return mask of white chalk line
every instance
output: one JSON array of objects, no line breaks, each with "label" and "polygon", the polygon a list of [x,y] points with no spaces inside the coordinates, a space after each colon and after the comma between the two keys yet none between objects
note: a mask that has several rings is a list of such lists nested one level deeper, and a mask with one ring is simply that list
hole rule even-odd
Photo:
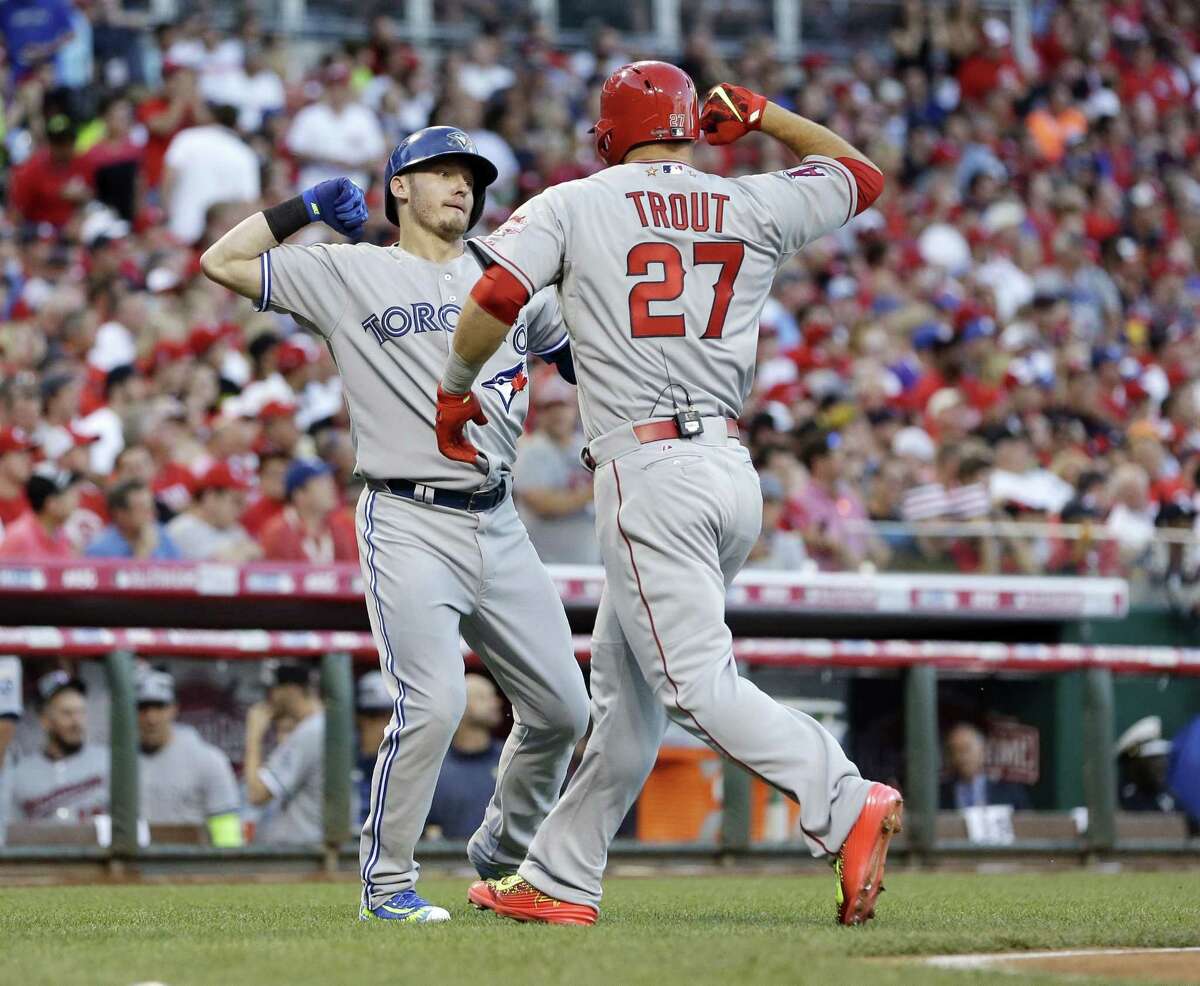
[{"label": "white chalk line", "polygon": [[941,968],[956,969],[981,969],[1000,963],[1045,959],[1130,955],[1159,955],[1200,953],[1200,947],[1175,947],[1171,948],[1123,948],[1069,949],[1046,951],[991,953],[933,956],[924,960],[924,964]]}]

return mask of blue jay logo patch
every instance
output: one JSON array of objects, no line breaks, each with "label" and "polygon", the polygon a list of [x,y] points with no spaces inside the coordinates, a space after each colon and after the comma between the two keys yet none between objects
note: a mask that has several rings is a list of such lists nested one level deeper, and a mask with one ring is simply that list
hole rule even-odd
[{"label": "blue jay logo patch", "polygon": [[528,384],[528,380],[524,360],[522,362],[510,368],[498,372],[489,380],[483,382],[482,386],[491,390],[498,395],[503,402],[506,411],[510,410],[513,402],[518,394],[525,390]]}]

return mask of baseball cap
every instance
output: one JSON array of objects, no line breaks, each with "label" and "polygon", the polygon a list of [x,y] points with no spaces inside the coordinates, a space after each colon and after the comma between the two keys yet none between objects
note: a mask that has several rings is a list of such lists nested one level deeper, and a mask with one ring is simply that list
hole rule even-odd
[{"label": "baseball cap", "polygon": [[283,661],[275,659],[264,662],[262,679],[267,688],[277,686],[293,684],[308,687],[312,682],[312,675],[311,668],[305,663],[293,661]]},{"label": "baseball cap", "polygon": [[279,344],[276,350],[276,364],[280,372],[286,373],[296,370],[312,361],[309,352],[302,345],[289,340]]},{"label": "baseball cap", "polygon": [[138,705],[149,704],[175,704],[175,689],[173,677],[167,672],[159,670],[149,670],[138,676],[135,689],[136,701]]},{"label": "baseball cap", "polygon": [[26,495],[32,504],[43,504],[48,497],[66,492],[76,481],[74,474],[58,468],[51,464],[44,463],[36,467],[26,483]]},{"label": "baseball cap", "polygon": [[8,426],[0,430],[0,455],[21,451],[29,451],[33,446],[28,436],[23,429],[13,426]]},{"label": "baseball cap", "polygon": [[82,694],[86,694],[86,686],[82,680],[70,672],[62,669],[47,673],[37,680],[36,689],[39,702],[43,708],[58,694],[65,689],[73,689]]},{"label": "baseball cap", "polygon": [[223,461],[218,461],[208,468],[196,482],[196,493],[209,489],[226,490],[248,490],[248,485],[233,473],[228,464]]},{"label": "baseball cap", "polygon": [[74,139],[75,129],[70,117],[65,114],[59,113],[50,117],[46,124],[46,134],[51,141],[66,142]]},{"label": "baseball cap", "polygon": [[285,496],[290,499],[295,492],[303,487],[311,480],[317,477],[331,474],[332,470],[325,462],[315,459],[301,459],[292,463],[286,474],[285,481]]},{"label": "baseball cap", "polygon": [[296,405],[283,402],[279,400],[272,400],[267,403],[259,410],[258,415],[259,419],[264,422],[275,418],[294,418],[297,410]]},{"label": "baseball cap", "polygon": [[1170,754],[1172,747],[1171,741],[1162,737],[1162,722],[1160,716],[1146,716],[1132,724],[1118,739],[1113,747],[1115,756],[1144,757],[1160,756]]},{"label": "baseball cap", "polygon": [[576,389],[560,377],[557,372],[541,375],[533,388],[533,400],[537,406],[541,407],[556,403],[574,404],[576,400]]},{"label": "baseball cap", "polygon": [[936,456],[936,446],[931,436],[921,428],[914,426],[909,426],[901,429],[894,435],[891,448],[892,454],[903,457],[910,457],[922,462],[928,463],[933,461]]},{"label": "baseball cap", "polygon": [[387,688],[381,671],[370,671],[360,677],[356,685],[356,709],[365,712],[390,712],[395,702]]}]

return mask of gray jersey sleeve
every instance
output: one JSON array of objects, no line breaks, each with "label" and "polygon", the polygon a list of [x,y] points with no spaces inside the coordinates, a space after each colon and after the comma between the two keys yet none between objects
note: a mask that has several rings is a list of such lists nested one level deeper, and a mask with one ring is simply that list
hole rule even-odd
[{"label": "gray jersey sleeve", "polygon": [[526,325],[528,336],[528,350],[535,355],[542,357],[548,356],[562,348],[568,341],[568,335],[559,304],[556,289],[547,287],[536,293],[525,307],[522,314]]},{"label": "gray jersey sleeve", "polygon": [[23,712],[22,693],[22,667],[20,659],[15,656],[1,656],[0,661],[0,718],[20,718]]},{"label": "gray jersey sleeve", "polygon": [[735,181],[756,198],[763,221],[762,230],[768,242],[782,257],[795,253],[808,243],[842,226],[852,218],[857,207],[857,183],[848,169],[834,159],[810,154],[798,167],[788,170],[739,178]]},{"label": "gray jersey sleeve", "polygon": [[549,189],[531,199],[520,208],[501,226],[488,236],[476,241],[490,258],[514,275],[532,296],[542,288],[559,280],[563,271],[565,253],[566,235],[555,208],[553,197],[555,189]]},{"label": "gray jersey sleeve", "polygon": [[259,311],[273,310],[293,315],[303,324],[324,337],[332,337],[348,308],[350,296],[345,280],[337,268],[334,252],[338,247],[328,244],[316,244],[311,246],[283,245],[261,254],[262,294],[256,306]]},{"label": "gray jersey sleeve", "polygon": [[202,771],[202,786],[205,816],[209,817],[239,811],[240,797],[237,783],[230,762],[223,752],[214,747],[207,747],[203,758]]},{"label": "gray jersey sleeve", "polygon": [[286,799],[299,791],[311,774],[321,766],[322,759],[321,734],[317,731],[297,727],[272,753],[260,770],[260,779],[276,799]]}]

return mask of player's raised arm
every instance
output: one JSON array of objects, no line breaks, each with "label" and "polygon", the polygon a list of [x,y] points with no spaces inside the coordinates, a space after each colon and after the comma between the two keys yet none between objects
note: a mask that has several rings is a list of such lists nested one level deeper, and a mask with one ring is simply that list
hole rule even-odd
[{"label": "player's raised arm", "polygon": [[282,243],[301,228],[315,221],[322,221],[339,233],[354,238],[360,233],[368,215],[363,192],[346,177],[321,182],[297,196],[250,216],[225,234],[207,249],[201,257],[201,268],[208,278],[237,293],[257,302],[263,296],[263,269],[261,256]]},{"label": "player's raised arm", "polygon": [[788,146],[801,159],[810,155],[818,155],[836,159],[846,157],[871,166],[876,172],[880,170],[869,158],[844,139],[826,127],[790,111],[746,88],[728,83],[721,83],[710,91],[702,111],[700,125],[710,146],[732,143],[748,132],[759,129]]},{"label": "player's raised arm", "polygon": [[741,179],[761,197],[782,254],[792,254],[814,238],[836,229],[870,206],[880,195],[885,180],[879,168],[849,142],[822,125],[791,112],[744,87],[722,83],[710,90],[699,123],[709,145],[728,144],[757,129],[780,141],[802,160],[801,168]]}]

